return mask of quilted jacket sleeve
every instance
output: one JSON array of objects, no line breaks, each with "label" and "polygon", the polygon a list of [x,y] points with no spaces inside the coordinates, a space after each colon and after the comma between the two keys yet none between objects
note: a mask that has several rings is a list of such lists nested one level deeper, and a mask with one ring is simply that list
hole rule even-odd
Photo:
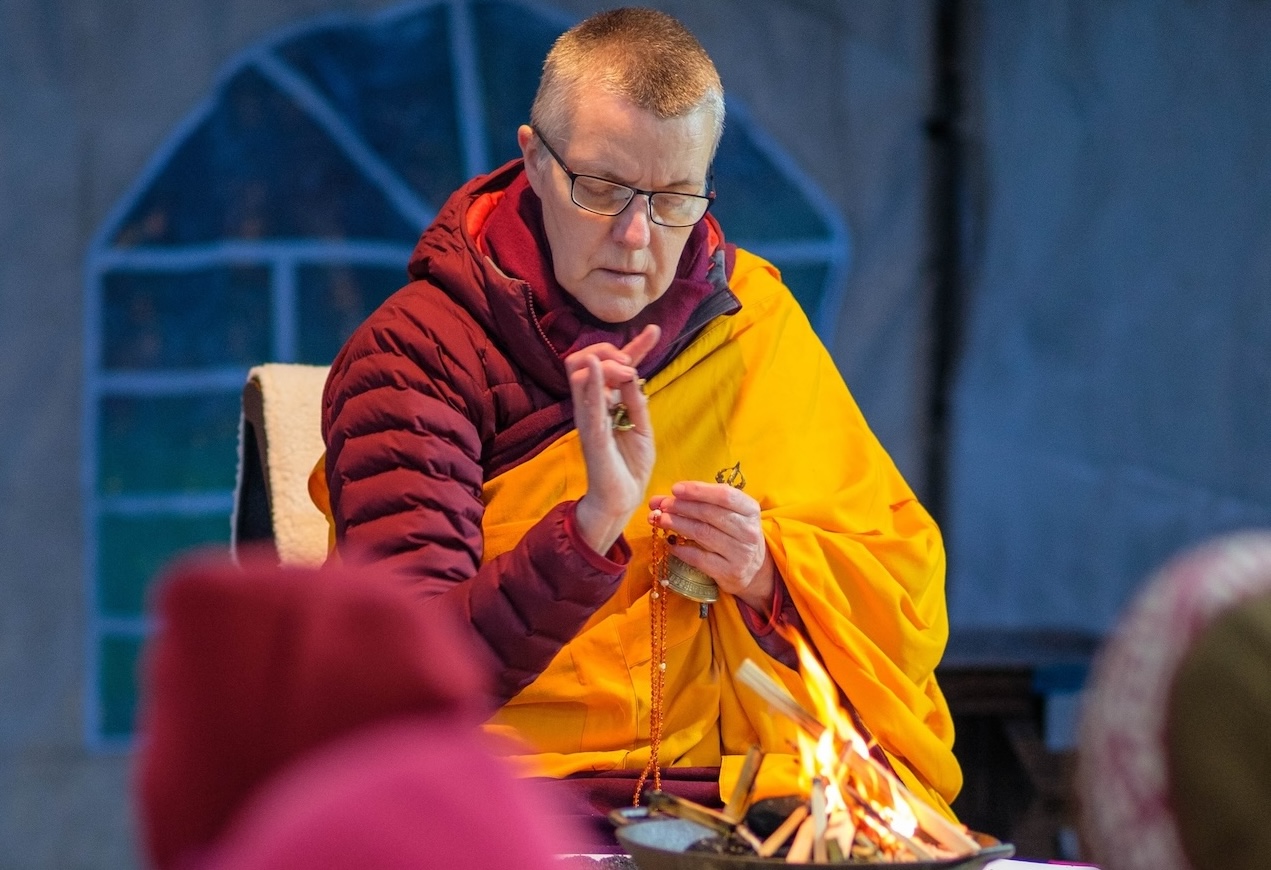
[{"label": "quilted jacket sleeve", "polygon": [[451,319],[446,326],[472,335],[440,334],[417,316],[381,309],[381,315],[360,329],[336,359],[324,394],[323,431],[327,446],[326,471],[339,551],[345,560],[368,560],[387,565],[412,582],[428,606],[449,609],[471,632],[475,648],[488,650],[495,673],[496,701],[500,705],[534,679],[620,584],[628,554],[622,541],[604,557],[591,551],[573,531],[573,502],[560,504],[528,531],[515,548],[482,566],[482,442],[494,425],[482,357],[488,348],[475,327]]}]

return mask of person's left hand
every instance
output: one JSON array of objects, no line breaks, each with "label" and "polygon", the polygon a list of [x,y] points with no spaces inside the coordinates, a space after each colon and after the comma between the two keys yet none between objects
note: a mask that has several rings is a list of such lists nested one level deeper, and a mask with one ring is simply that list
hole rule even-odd
[{"label": "person's left hand", "polygon": [[701,570],[714,579],[721,590],[739,597],[765,617],[769,616],[775,581],[775,569],[762,532],[759,503],[744,491],[725,484],[683,480],[673,485],[670,495],[655,496],[649,501],[651,525],[690,539],[690,543],[671,544],[671,552],[686,563]]}]

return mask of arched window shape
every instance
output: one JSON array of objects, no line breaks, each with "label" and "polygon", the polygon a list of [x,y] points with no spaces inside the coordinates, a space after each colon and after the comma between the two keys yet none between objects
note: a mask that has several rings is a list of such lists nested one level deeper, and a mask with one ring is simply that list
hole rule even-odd
[{"label": "arched window shape", "polygon": [[[519,3],[439,0],[413,3],[371,17],[330,15],[271,37],[230,64],[210,95],[172,134],[100,230],[87,255],[84,491],[90,638],[86,733],[93,746],[127,745],[134,725],[136,659],[150,627],[145,608],[146,586],[172,554],[195,545],[228,541],[240,397],[248,366],[267,361],[329,363],[351,330],[403,282],[412,245],[449,193],[466,179],[517,156],[515,129],[526,120],[545,52],[571,21]],[[776,262],[812,320],[823,330],[835,320],[848,253],[846,230],[826,200],[733,100],[715,168],[719,216],[730,239]]]}]

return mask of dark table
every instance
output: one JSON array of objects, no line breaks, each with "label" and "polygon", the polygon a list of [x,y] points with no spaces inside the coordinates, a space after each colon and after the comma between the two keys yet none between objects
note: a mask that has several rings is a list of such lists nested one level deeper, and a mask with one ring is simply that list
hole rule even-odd
[{"label": "dark table", "polygon": [[1076,810],[1071,781],[1076,756],[1071,747],[1054,748],[1047,745],[1045,725],[1048,699],[1070,698],[1084,683],[1101,639],[1097,636],[1067,631],[994,629],[954,631],[937,674],[955,723],[955,753],[962,766],[965,783],[953,807],[965,825],[1014,843],[1021,858],[1049,859],[1079,857],[1063,846],[1062,832],[1075,826]]}]

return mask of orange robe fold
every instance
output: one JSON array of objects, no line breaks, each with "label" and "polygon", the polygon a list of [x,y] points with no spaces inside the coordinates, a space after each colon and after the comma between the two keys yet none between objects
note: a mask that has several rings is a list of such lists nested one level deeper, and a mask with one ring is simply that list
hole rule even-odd
[{"label": "orange robe fold", "polygon": [[[816,651],[907,784],[944,811],[961,786],[961,771],[952,753],[953,723],[933,673],[947,641],[943,544],[938,530],[869,429],[831,359],[773,266],[739,249],[731,287],[743,303],[739,314],[718,318],[647,385],[658,455],[648,494],[666,493],[680,479],[713,480],[717,471],[741,461],[748,493],[759,501],[767,544]],[[624,531],[634,553],[621,587],[539,676],[488,720],[486,730],[518,746],[512,756],[526,775],[565,776],[576,772],[644,768],[649,756],[650,530],[640,509]],[[734,602],[725,594],[702,621],[697,604],[672,594],[669,601],[665,721],[660,756],[665,765],[721,766],[721,793],[727,795],[747,748],[756,743],[769,753],[758,784],[760,795],[794,792],[796,729],[733,677],[742,660],[753,659],[810,709],[813,705],[799,675],[767,656],[753,639]],[[486,483],[484,526],[486,561],[509,549],[556,503],[583,495],[587,481],[576,431],[570,432],[528,461]]]}]

